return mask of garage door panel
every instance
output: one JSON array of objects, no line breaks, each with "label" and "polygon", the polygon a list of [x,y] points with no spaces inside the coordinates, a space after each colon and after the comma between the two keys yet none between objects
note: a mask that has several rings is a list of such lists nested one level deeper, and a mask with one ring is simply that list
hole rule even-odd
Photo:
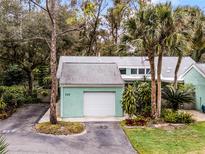
[{"label": "garage door panel", "polygon": [[114,116],[115,114],[115,93],[113,92],[85,92],[84,95],[84,115],[87,116],[96,116],[100,117],[105,116]]}]

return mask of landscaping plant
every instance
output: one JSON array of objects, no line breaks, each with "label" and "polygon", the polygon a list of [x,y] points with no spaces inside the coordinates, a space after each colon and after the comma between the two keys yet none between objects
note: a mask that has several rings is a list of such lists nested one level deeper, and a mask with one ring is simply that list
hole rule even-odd
[{"label": "landscaping plant", "polygon": [[147,123],[147,119],[145,119],[145,118],[141,116],[138,116],[132,119],[125,119],[125,125],[130,126],[145,126]]},{"label": "landscaping plant", "polygon": [[8,145],[5,143],[5,139],[1,136],[0,137],[0,154],[6,154],[7,152],[6,148],[7,148]]},{"label": "landscaping plant", "polygon": [[188,89],[183,91],[179,89],[176,89],[172,86],[168,86],[164,88],[162,92],[162,98],[165,99],[168,104],[168,106],[174,110],[175,111],[177,111],[179,109],[180,105],[184,104],[185,103],[194,103],[195,99],[193,93],[193,92]]},{"label": "landscaping plant", "polygon": [[132,117],[136,112],[136,91],[134,86],[128,85],[128,87],[126,87],[123,94],[122,103],[122,107],[125,113],[127,113],[129,116],[129,118],[133,118]]},{"label": "landscaping plant", "polygon": [[139,115],[142,116],[149,117],[151,113],[151,87],[150,83],[146,82],[134,82],[134,84],[132,85],[128,85],[128,86],[125,90],[123,94],[122,104],[123,108],[123,109],[129,116],[130,117],[134,116],[132,115],[139,116]]},{"label": "landscaping plant", "polygon": [[192,115],[189,113],[188,113],[181,111],[174,111],[170,109],[166,109],[165,111],[164,109],[162,116],[165,122],[174,123],[191,123],[193,122]]},{"label": "landscaping plant", "polygon": [[141,115],[147,117],[149,117],[151,113],[151,84],[147,82],[141,82],[138,84],[136,84],[136,111],[135,115],[138,116],[136,115]]},{"label": "landscaping plant", "polygon": [[0,86],[0,119],[4,119],[8,117],[14,112],[15,112],[17,107],[21,106],[22,104],[29,103],[36,103],[40,101],[37,99],[37,95],[35,91],[33,92],[32,96],[28,95],[26,88],[25,88],[22,86]]}]

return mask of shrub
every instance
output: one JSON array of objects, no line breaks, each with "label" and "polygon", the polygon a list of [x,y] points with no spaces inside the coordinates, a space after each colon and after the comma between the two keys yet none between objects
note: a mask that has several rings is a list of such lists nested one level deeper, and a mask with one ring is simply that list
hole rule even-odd
[{"label": "shrub", "polygon": [[26,76],[24,71],[17,65],[13,65],[9,66],[3,73],[2,78],[3,85],[9,86],[16,85],[20,84],[21,83],[26,80],[25,76]]},{"label": "shrub", "polygon": [[147,123],[147,119],[143,118],[145,117],[139,116],[133,119],[125,119],[125,124],[128,126],[145,126]]},{"label": "shrub", "polygon": [[1,98],[0,101],[0,111],[1,111],[5,110],[6,106],[6,104]]},{"label": "shrub", "polygon": [[144,82],[140,82],[142,83],[136,84],[138,86],[134,89],[136,89],[136,111],[135,115],[150,116],[151,110],[151,87],[150,83]]},{"label": "shrub", "polygon": [[43,80],[43,87],[46,89],[50,89],[51,87],[52,80],[50,76],[46,76]]},{"label": "shrub", "polygon": [[127,89],[126,87],[123,94],[122,103],[122,107],[125,113],[126,113],[130,116],[128,117],[132,117],[136,112],[136,91],[134,87],[130,85],[128,85]]},{"label": "shrub", "polygon": [[193,122],[192,115],[188,113],[180,111],[174,111],[170,109],[165,109],[167,110],[164,110],[162,115],[165,121],[165,122],[176,123],[189,123]]},{"label": "shrub", "polygon": [[131,117],[134,115],[138,116],[139,115],[145,116],[146,117],[150,116],[151,110],[151,87],[150,83],[144,82],[134,82],[133,86],[129,85],[128,86],[124,91],[123,96],[122,102],[123,108],[124,111]]},{"label": "shrub", "polygon": [[179,89],[174,89],[174,87],[170,86],[168,86],[164,88],[162,92],[162,98],[165,99],[168,104],[168,106],[172,108],[173,110],[177,111],[179,108],[179,106],[185,103],[194,103],[195,98],[194,97],[192,92],[188,90],[184,91],[183,91]]},{"label": "shrub", "polygon": [[7,152],[6,148],[7,148],[8,145],[5,143],[5,139],[1,136],[0,137],[0,154],[6,154]]}]

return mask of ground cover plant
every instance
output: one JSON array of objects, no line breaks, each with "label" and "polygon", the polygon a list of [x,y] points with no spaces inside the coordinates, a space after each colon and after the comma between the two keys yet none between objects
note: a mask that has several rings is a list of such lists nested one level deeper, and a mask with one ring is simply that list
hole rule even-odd
[{"label": "ground cover plant", "polygon": [[56,124],[52,124],[49,122],[45,122],[37,124],[36,123],[35,129],[36,127],[37,132],[46,134],[61,135],[65,135],[78,134],[84,131],[85,129],[85,125],[81,123],[77,122],[68,122],[58,121],[58,123]]}]

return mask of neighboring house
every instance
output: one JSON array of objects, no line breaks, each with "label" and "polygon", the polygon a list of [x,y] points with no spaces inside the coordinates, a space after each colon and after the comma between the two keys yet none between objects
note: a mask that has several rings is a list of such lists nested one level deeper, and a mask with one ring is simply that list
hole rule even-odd
[{"label": "neighboring house", "polygon": [[[70,117],[80,117],[89,116],[94,117],[119,116],[123,116],[123,112],[121,106],[121,101],[123,90],[124,85],[126,82],[130,82],[138,80],[150,79],[150,68],[148,59],[145,57],[95,57],[65,56],[61,56],[60,59],[57,73],[57,77],[59,80],[61,95],[60,94],[61,100],[61,117],[65,118]],[[177,61],[177,57],[163,57],[162,74],[162,81],[167,82],[172,82],[174,78],[174,72]],[[178,80],[183,82],[182,74],[193,64],[196,63],[189,57],[184,57],[181,64],[178,75]],[[156,59],[156,67],[157,65],[157,57]]]},{"label": "neighboring house", "polygon": [[196,109],[201,111],[202,109],[202,105],[205,105],[205,64],[198,64],[198,63],[193,65],[183,74],[184,82],[184,83],[189,84],[191,84],[195,86],[196,102]]}]

